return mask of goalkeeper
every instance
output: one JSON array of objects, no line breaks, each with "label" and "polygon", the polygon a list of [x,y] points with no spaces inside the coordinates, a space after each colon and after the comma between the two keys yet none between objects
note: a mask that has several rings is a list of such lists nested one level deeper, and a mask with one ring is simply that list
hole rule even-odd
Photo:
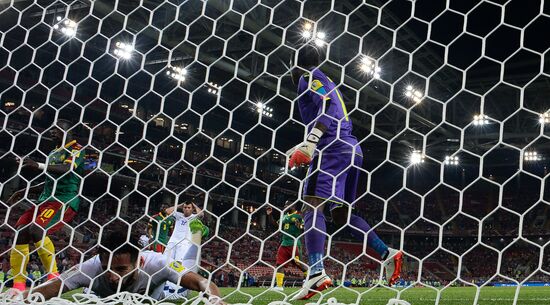
[{"label": "goalkeeper", "polygon": [[[27,157],[22,164],[23,168],[27,168],[44,171],[47,173],[44,183],[31,187],[32,191],[43,185],[43,190],[38,200],[38,206],[30,208],[22,214],[16,224],[17,238],[10,254],[11,271],[14,276],[13,281],[13,287],[22,291],[26,289],[26,273],[30,250],[30,243],[34,243],[38,255],[46,271],[48,279],[53,279],[59,275],[55,258],[55,246],[48,235],[61,229],[64,223],[70,222],[77,213],[80,201],[78,195],[82,176],[84,172],[84,149],[73,139],[70,129],[72,125],[68,120],[58,119],[57,126],[52,128],[50,135],[57,147],[50,152],[45,163],[39,163]],[[14,193],[8,200],[8,204],[13,204],[24,196],[25,188]],[[65,133],[67,142],[63,142]]]},{"label": "goalkeeper", "polygon": [[383,260],[389,285],[393,285],[399,277],[402,263],[402,252],[387,247],[364,219],[353,214],[348,216],[348,210],[355,200],[360,168],[362,167],[363,154],[356,137],[352,135],[352,124],[341,94],[334,83],[318,68],[321,62],[321,52],[312,46],[306,45],[297,52],[297,66],[291,72],[293,81],[298,87],[298,107],[303,123],[307,125],[308,134],[305,142],[297,146],[289,152],[289,168],[305,164],[310,165],[303,189],[303,198],[305,202],[302,209],[305,225],[305,241],[310,269],[310,276],[299,293],[294,296],[293,300],[311,298],[317,291],[321,291],[332,285],[332,281],[325,273],[323,262],[326,239],[326,220],[323,212],[325,203],[327,204],[334,222],[339,226],[350,225],[351,235],[362,243],[367,236],[367,245],[375,250]]}]

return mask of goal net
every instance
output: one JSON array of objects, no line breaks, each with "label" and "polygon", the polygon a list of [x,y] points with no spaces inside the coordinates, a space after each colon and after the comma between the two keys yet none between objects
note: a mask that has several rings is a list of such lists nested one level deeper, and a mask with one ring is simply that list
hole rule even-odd
[{"label": "goal net", "polygon": [[[202,222],[211,232],[202,236],[194,271],[219,287],[227,303],[271,304],[303,304],[290,300],[304,283],[304,275],[290,254],[283,270],[277,262],[289,201],[307,207],[304,194],[319,174],[332,179],[331,195],[315,213],[326,215],[326,231],[305,224],[305,231],[290,239],[302,242],[302,266],[311,265],[310,232],[317,230],[326,240],[321,260],[333,286],[310,299],[319,303],[382,304],[405,301],[415,304],[542,304],[549,301],[548,290],[526,286],[550,286],[550,195],[547,176],[550,163],[550,39],[545,35],[550,26],[550,5],[547,1],[311,0],[13,0],[0,2],[0,293],[18,285],[31,291],[55,277],[53,264],[61,274],[77,269],[103,249],[112,259],[117,250],[102,243],[111,234],[123,232],[133,247],[162,252],[178,229],[178,224],[161,240],[162,226],[172,226],[161,214],[166,206],[185,214],[183,202],[194,202],[203,215]],[[304,121],[308,91],[300,96],[290,75],[304,46],[316,47],[323,56],[319,69],[335,84],[333,104],[345,113],[336,123],[337,137],[350,121],[364,160],[335,173],[316,163],[289,168],[289,151],[304,142],[312,129]],[[150,301],[143,289],[144,297],[120,292],[102,300],[103,294],[92,295],[95,281],[112,271],[114,258],[107,270],[85,282],[85,290],[56,294],[56,303],[133,303]],[[367,235],[348,218],[343,221],[328,210],[340,187],[339,176],[352,168],[357,174],[356,199],[339,202],[370,225]],[[371,234],[376,234],[384,244],[405,254],[399,279],[391,286],[383,265],[387,259],[373,249]],[[184,297],[191,304],[208,303],[207,296],[193,291]],[[317,118],[326,114],[328,107],[321,107]],[[280,272],[285,274],[282,286],[277,284]],[[141,235],[140,245],[130,242]],[[317,90],[311,78],[307,86]]]}]

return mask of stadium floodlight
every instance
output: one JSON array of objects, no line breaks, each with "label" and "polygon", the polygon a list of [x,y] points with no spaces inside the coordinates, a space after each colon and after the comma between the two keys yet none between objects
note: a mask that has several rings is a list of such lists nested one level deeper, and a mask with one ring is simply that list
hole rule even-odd
[{"label": "stadium floodlight", "polygon": [[473,124],[476,125],[485,125],[489,124],[488,116],[483,114],[478,114],[480,115],[475,115],[474,118]]},{"label": "stadium floodlight", "polygon": [[375,78],[375,79],[379,79],[380,78],[381,68],[377,64],[375,60],[367,56],[363,56],[360,63],[359,67],[362,72]]},{"label": "stadium floodlight", "polygon": [[185,81],[185,75],[187,74],[187,70],[186,69],[181,67],[177,67],[169,65],[168,68],[168,70],[166,72],[168,76],[178,81]]},{"label": "stadium floodlight", "polygon": [[540,113],[539,122],[541,124],[549,124],[550,122],[550,110],[549,110],[545,112],[541,114]]},{"label": "stadium floodlight", "polygon": [[445,159],[444,164],[447,165],[453,165],[455,166],[459,164],[459,157],[457,156],[445,156]]},{"label": "stadium floodlight", "polygon": [[413,165],[419,164],[424,162],[424,156],[421,151],[417,150],[413,150],[410,156],[410,163]]},{"label": "stadium floodlight", "polygon": [[77,29],[77,23],[74,21],[70,19],[64,19],[60,16],[59,16],[55,19],[59,22],[52,27],[56,30],[57,30],[63,34],[68,37],[73,37],[76,35]]},{"label": "stadium floodlight", "polygon": [[537,161],[541,160],[541,156],[535,151],[527,151],[529,152],[524,152],[523,156],[525,161]]},{"label": "stadium floodlight", "polygon": [[209,82],[208,85],[208,92],[215,95],[219,93],[219,85],[213,82]]},{"label": "stadium floodlight", "polygon": [[265,105],[265,104],[261,102],[257,102],[256,105],[256,111],[267,117],[272,117],[273,115],[273,108]]},{"label": "stadium floodlight", "polygon": [[113,53],[120,58],[127,60],[131,58],[134,48],[131,44],[118,41],[115,45],[115,49]]},{"label": "stadium floodlight", "polygon": [[423,98],[423,92],[414,88],[413,86],[409,85],[406,88],[405,92],[405,96],[406,96],[412,100],[417,104],[421,102]]},{"label": "stadium floodlight", "polygon": [[309,22],[305,22],[302,27],[301,35],[304,39],[308,41],[313,38],[313,42],[317,47],[321,47],[325,45],[326,43],[326,37],[327,37],[326,33],[321,31],[317,32],[315,32],[313,24]]},{"label": "stadium floodlight", "polygon": [[325,38],[326,40],[326,33],[322,32],[317,32],[315,41],[314,41],[316,46],[321,47],[326,44]]},{"label": "stadium floodlight", "polygon": [[303,24],[303,28],[301,34],[303,38],[308,39],[312,37],[313,35],[313,31],[312,33],[313,28],[313,24],[308,22],[307,22]]}]

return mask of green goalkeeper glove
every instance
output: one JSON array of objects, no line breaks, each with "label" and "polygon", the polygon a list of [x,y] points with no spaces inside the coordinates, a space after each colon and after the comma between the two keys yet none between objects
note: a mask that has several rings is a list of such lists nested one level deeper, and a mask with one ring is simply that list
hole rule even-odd
[{"label": "green goalkeeper glove", "polygon": [[200,231],[202,232],[202,237],[207,237],[209,233],[209,228],[203,224],[201,220],[194,218],[196,219],[191,220],[189,224],[192,235],[193,234]]}]

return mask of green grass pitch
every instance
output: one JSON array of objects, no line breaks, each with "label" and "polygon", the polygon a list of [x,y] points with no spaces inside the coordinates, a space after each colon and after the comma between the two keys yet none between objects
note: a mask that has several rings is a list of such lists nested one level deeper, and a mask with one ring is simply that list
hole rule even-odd
[{"label": "green grass pitch", "polygon": [[[518,292],[515,287],[486,287],[479,289],[477,303],[473,301],[476,297],[476,288],[466,287],[454,287],[440,290],[439,305],[465,305],[469,304],[486,305],[514,305],[514,295],[518,293],[517,305],[550,305],[550,287],[521,287]],[[325,304],[329,298],[334,297],[340,303],[348,304],[381,305],[386,305],[389,299],[397,297],[398,291],[385,288],[356,288],[350,289],[341,287],[328,290],[318,304]],[[264,288],[242,288],[238,291],[233,288],[221,288],[223,295],[228,296],[226,300],[230,303],[250,303],[256,305],[266,305],[272,302],[285,300],[283,294],[277,292],[272,292]],[[437,290],[429,288],[419,288],[415,287],[399,291],[400,298],[408,302],[412,305],[422,305],[435,304],[438,297]],[[304,305],[308,303],[316,303],[320,300],[318,296],[306,301],[288,302],[291,304]],[[288,295],[297,290],[296,288],[285,288],[284,294]]]},{"label": "green grass pitch", "polygon": [[[394,298],[400,293],[400,299],[407,301],[412,305],[431,305],[436,303],[436,299],[439,298],[439,305],[513,305],[516,292],[518,296],[516,305],[550,305],[550,287],[522,287],[518,290],[514,287],[480,287],[476,302],[476,288],[468,287],[453,287],[440,290],[439,297],[436,290],[429,288],[411,288],[403,290],[393,290],[386,288],[356,288],[350,289],[341,287],[327,290],[322,299],[316,296],[306,301],[287,302],[294,305],[319,304],[326,304],[329,298],[335,298],[339,303],[348,304],[375,305],[386,305],[389,299]],[[278,301],[283,301],[285,296],[297,291],[297,288],[286,288],[283,293],[271,291],[265,288],[242,288],[238,290],[234,288],[220,288],[225,300],[231,304],[242,304],[265,305]],[[81,289],[64,294],[63,298],[72,300],[71,295],[75,293],[80,293]],[[197,296],[194,292],[191,297]]]},{"label": "green grass pitch", "polygon": [[[400,299],[407,301],[412,305],[431,305],[436,303],[438,297],[440,305],[513,305],[516,292],[518,296],[516,305],[550,305],[550,287],[522,287],[518,290],[514,287],[485,287],[480,289],[476,300],[476,288],[466,287],[452,287],[441,290],[439,297],[436,290],[428,288],[411,288],[403,290],[391,290],[387,288],[355,288],[341,288],[328,289],[321,300],[318,296],[306,301],[287,302],[294,305],[305,305],[309,303],[318,304],[326,304],[329,298],[335,298],[339,303],[348,304],[375,305],[386,305],[389,299],[394,298],[400,293]],[[234,288],[220,288],[225,300],[231,304],[240,304],[267,305],[273,302],[284,300],[285,296],[297,291],[297,288],[286,288],[283,293],[270,291],[265,288],[242,288],[238,290]],[[73,301],[72,294],[83,292],[79,289],[74,291],[66,293],[61,297]],[[194,292],[190,297],[197,296]]]}]

